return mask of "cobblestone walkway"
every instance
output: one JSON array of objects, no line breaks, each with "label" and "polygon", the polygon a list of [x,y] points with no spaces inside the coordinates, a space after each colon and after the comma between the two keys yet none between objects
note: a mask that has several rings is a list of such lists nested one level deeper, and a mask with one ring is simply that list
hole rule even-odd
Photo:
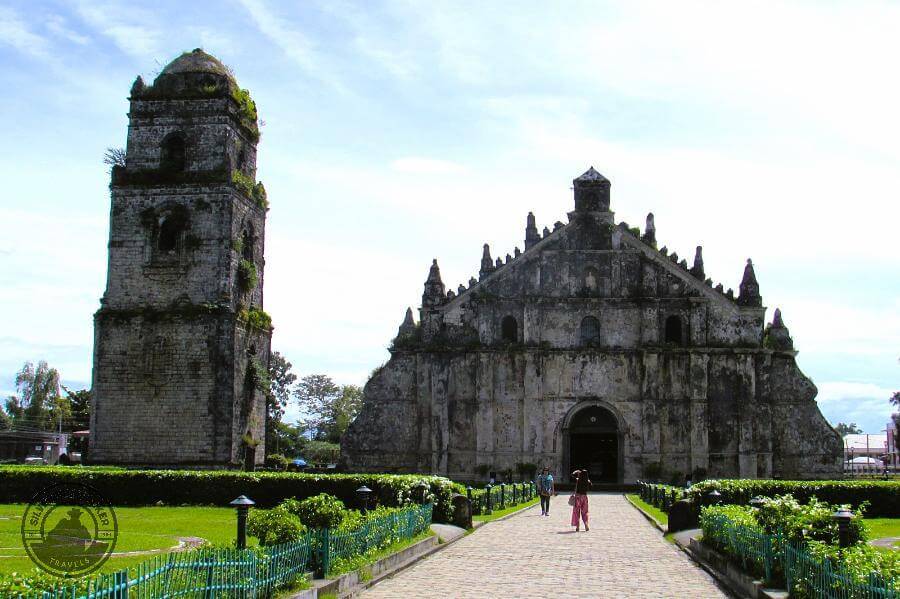
[{"label": "cobblestone walkway", "polygon": [[674,546],[666,541],[621,494],[598,494],[590,496],[591,530],[575,534],[568,521],[571,511],[565,495],[553,499],[550,517],[541,517],[538,505],[506,520],[493,522],[394,576],[375,585],[362,595],[367,598],[448,597],[508,598],[519,597],[627,597],[704,598],[727,597],[714,583],[711,577]]}]

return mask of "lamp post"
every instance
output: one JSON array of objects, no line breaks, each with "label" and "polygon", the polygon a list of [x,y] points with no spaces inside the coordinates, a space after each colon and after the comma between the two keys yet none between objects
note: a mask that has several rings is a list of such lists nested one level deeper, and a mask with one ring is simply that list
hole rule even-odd
[{"label": "lamp post", "polygon": [[424,504],[427,490],[429,486],[423,481],[416,485],[418,504]]},{"label": "lamp post", "polygon": [[845,508],[841,508],[831,516],[836,521],[837,521],[839,533],[839,547],[844,548],[850,546],[850,530],[849,525],[854,516],[853,512]]},{"label": "lamp post", "polygon": [[750,506],[758,509],[765,504],[765,500],[760,496],[754,496],[749,502]]},{"label": "lamp post", "polygon": [[359,498],[362,512],[364,515],[367,511],[368,507],[368,503],[369,497],[372,492],[373,491],[364,485],[356,490],[357,497]]},{"label": "lamp post", "polygon": [[237,549],[246,549],[246,526],[249,507],[255,505],[255,502],[243,495],[230,502],[230,505],[235,507],[237,511]]},{"label": "lamp post", "polygon": [[722,495],[718,490],[714,489],[706,495],[708,501],[708,505],[716,505],[720,503]]}]

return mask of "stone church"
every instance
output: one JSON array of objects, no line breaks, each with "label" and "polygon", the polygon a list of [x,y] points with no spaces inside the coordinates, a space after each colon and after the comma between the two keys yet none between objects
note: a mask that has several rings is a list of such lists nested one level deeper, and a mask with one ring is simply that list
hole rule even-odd
[{"label": "stone church", "polygon": [[90,463],[133,465],[221,467],[251,466],[264,460],[265,399],[262,393],[270,351],[271,323],[263,308],[264,238],[267,206],[264,187],[256,181],[256,148],[259,137],[255,104],[224,64],[198,49],[182,55],[166,66],[150,86],[139,77],[131,88],[128,133],[124,161],[112,168],[107,286],[95,319]]},{"label": "stone church", "polygon": [[548,464],[557,474],[588,467],[595,481],[626,484],[642,477],[677,482],[713,477],[822,478],[840,475],[842,442],[817,409],[815,385],[798,369],[791,337],[777,309],[768,325],[752,263],[748,259],[737,295],[706,278],[700,246],[691,264],[657,244],[653,215],[648,215],[644,232],[615,221],[610,206],[610,181],[592,168],[574,181],[574,209],[563,222],[539,232],[533,214],[527,216],[524,247],[495,260],[485,244],[479,275],[455,290],[446,290],[435,260],[426,279],[418,323],[409,309],[390,350],[390,360],[373,374],[365,388],[363,409],[343,439],[342,456],[350,470],[438,473],[460,480],[482,478],[485,471],[501,472],[525,463]]}]

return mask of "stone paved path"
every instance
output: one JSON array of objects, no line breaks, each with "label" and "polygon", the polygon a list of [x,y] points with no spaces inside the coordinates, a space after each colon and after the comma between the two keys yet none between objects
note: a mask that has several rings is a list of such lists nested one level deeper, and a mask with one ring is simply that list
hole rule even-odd
[{"label": "stone paved path", "polygon": [[571,509],[567,504],[567,496],[561,495],[553,499],[550,517],[541,517],[538,505],[506,520],[489,523],[477,531],[392,577],[373,586],[362,595],[367,598],[448,597],[508,598],[521,597],[628,597],[703,598],[728,597],[715,584],[710,576],[670,543],[621,495],[617,494],[595,494],[590,496],[591,531],[576,533],[569,525]]}]

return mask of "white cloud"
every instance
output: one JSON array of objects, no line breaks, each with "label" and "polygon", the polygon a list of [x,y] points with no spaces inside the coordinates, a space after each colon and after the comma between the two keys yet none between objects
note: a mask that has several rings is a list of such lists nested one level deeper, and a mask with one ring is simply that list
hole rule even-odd
[{"label": "white cloud", "polygon": [[32,57],[46,60],[50,58],[50,48],[47,40],[30,29],[24,20],[12,8],[0,6],[0,43],[5,43],[13,47],[17,50]]},{"label": "white cloud", "polygon": [[138,59],[145,60],[150,57],[160,54],[164,45],[162,33],[155,25],[155,20],[150,12],[131,4],[100,3],[95,0],[86,1],[82,0],[76,4],[76,10],[83,20],[101,33],[111,39],[121,51]]},{"label": "white cloud", "polygon": [[62,38],[78,45],[84,46],[90,42],[90,38],[76,32],[69,27],[65,18],[59,15],[48,15],[45,19],[45,24],[46,28],[58,37]]}]

